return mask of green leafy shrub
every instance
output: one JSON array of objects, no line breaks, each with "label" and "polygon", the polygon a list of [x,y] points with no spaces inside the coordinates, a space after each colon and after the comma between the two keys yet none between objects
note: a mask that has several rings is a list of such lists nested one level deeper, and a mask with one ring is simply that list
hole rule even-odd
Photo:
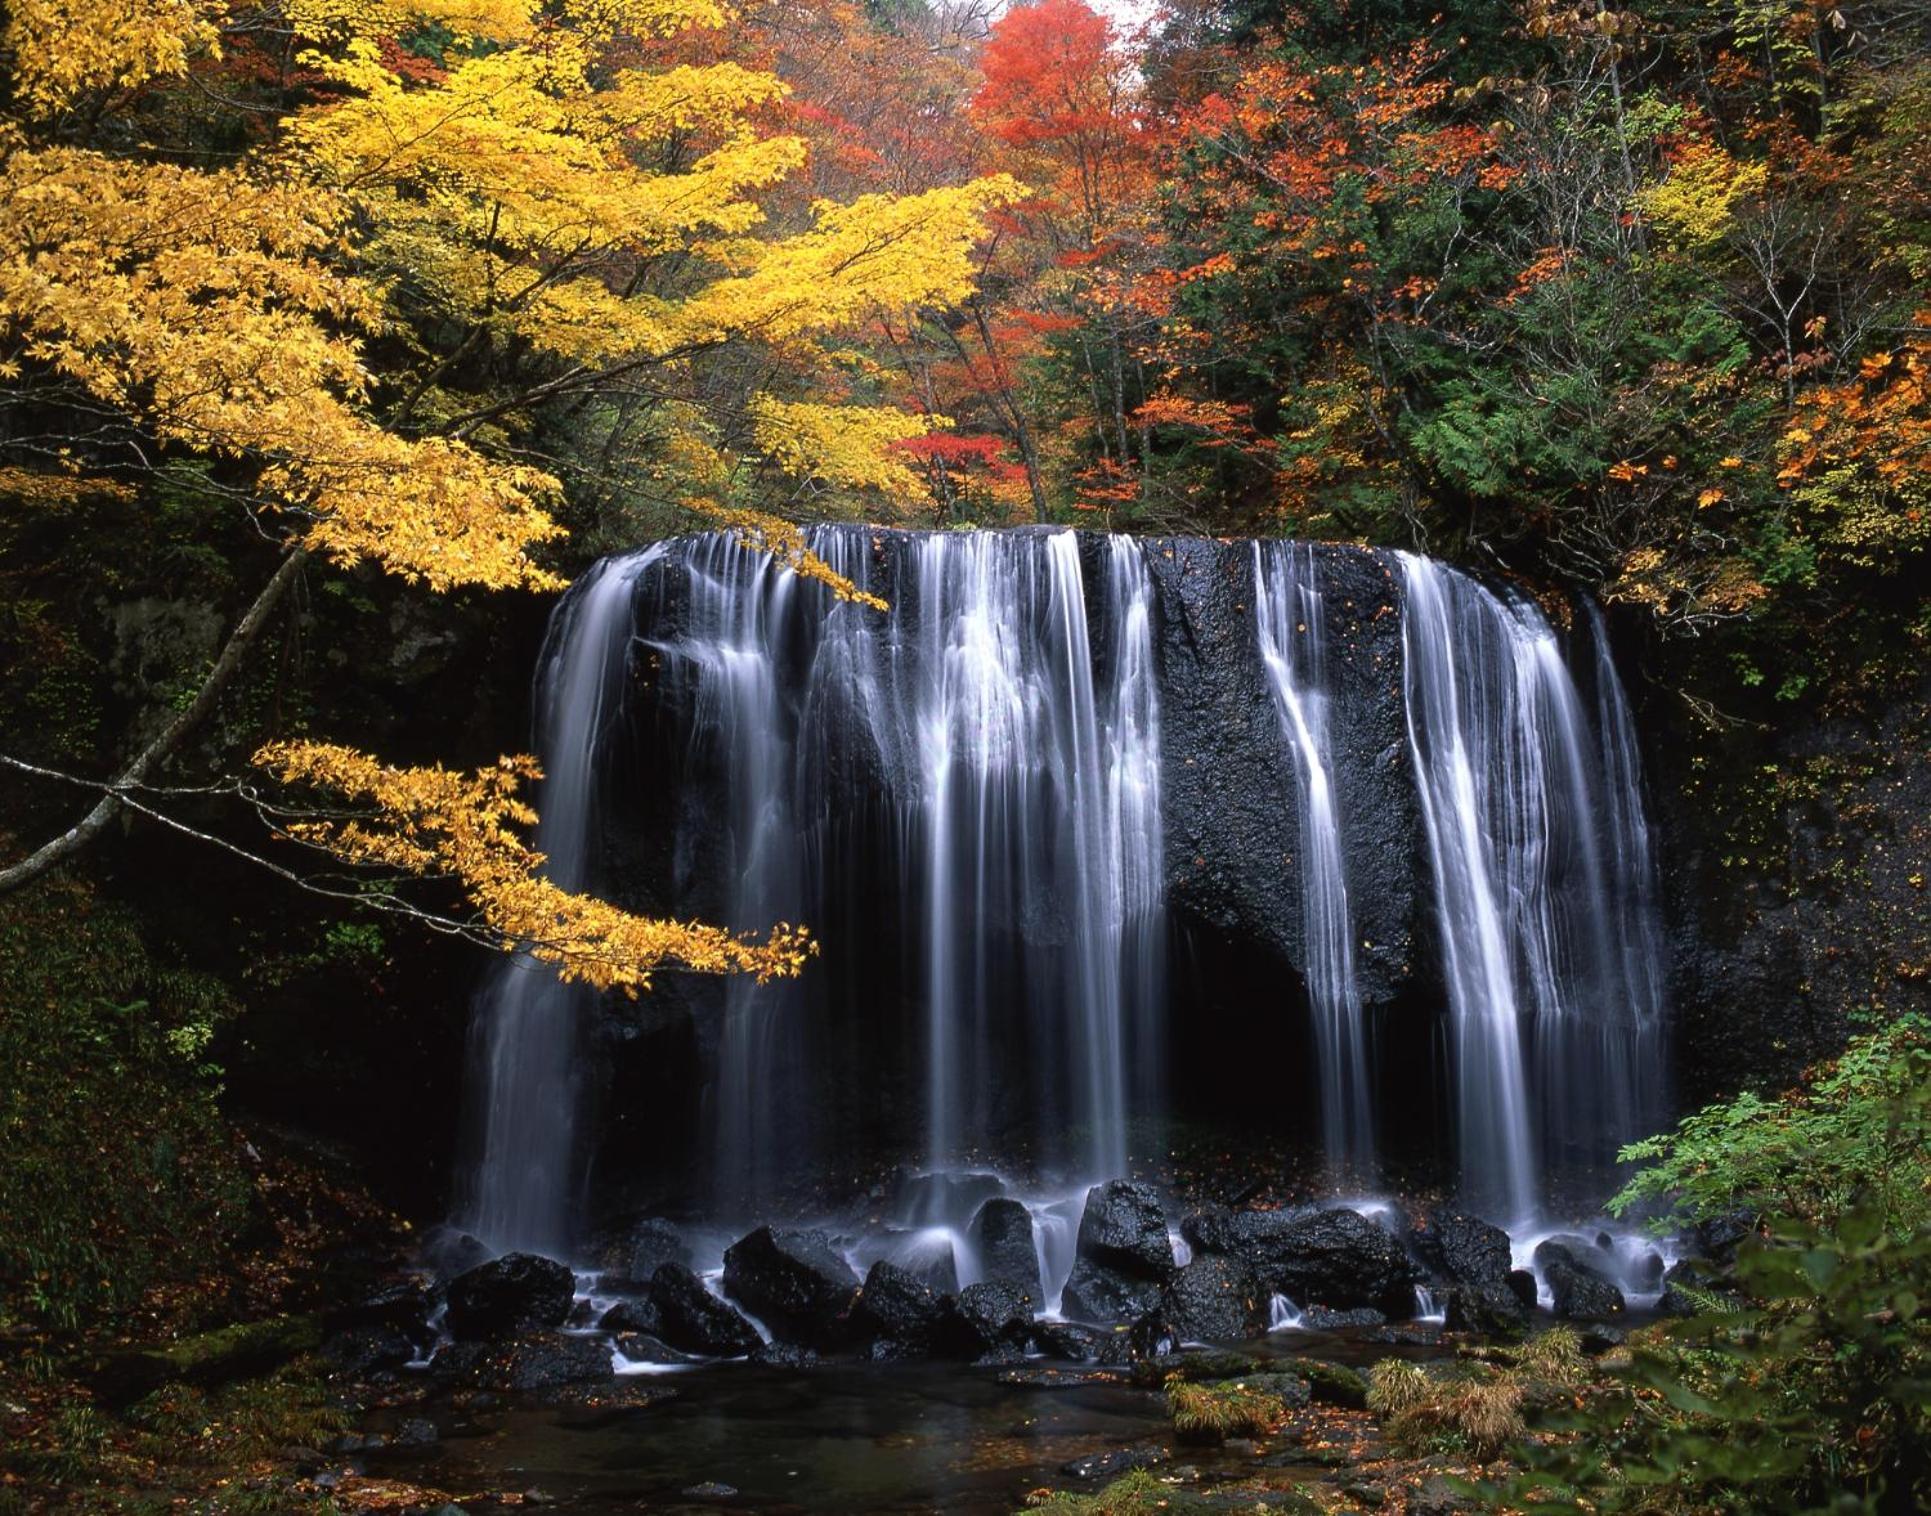
[{"label": "green leafy shrub", "polygon": [[1684,1119],[1674,1130],[1626,1147],[1621,1159],[1645,1165],[1610,1204],[1611,1212],[1650,1211],[1662,1225],[1745,1211],[1776,1215],[1828,1229],[1851,1205],[1876,1206],[1887,1228],[1901,1238],[1931,1223],[1931,1191],[1925,1183],[1931,1140],[1931,1104],[1911,1097],[1931,1083],[1931,1019],[1911,1014],[1853,1040],[1838,1059],[1815,1070],[1803,1086],[1774,1099],[1749,1092]]},{"label": "green leafy shrub", "polygon": [[1491,1502],[1514,1510],[1628,1512],[1912,1512],[1931,1508],[1931,1177],[1931,1088],[1924,1021],[1911,1018],[1855,1040],[1844,1056],[1777,1101],[1749,1095],[1689,1118],[1674,1132],[1629,1150],[1656,1163],[1624,1191],[1625,1204],[1660,1202],[1665,1215],[1688,1218],[1746,1210],[1758,1217],[1758,1232],[1739,1249],[1734,1294],[1702,1289],[1719,1308],[1633,1338],[1627,1362],[1609,1382],[1581,1395],[1579,1409],[1544,1419],[1550,1436],[1520,1450],[1525,1473],[1485,1490]]}]

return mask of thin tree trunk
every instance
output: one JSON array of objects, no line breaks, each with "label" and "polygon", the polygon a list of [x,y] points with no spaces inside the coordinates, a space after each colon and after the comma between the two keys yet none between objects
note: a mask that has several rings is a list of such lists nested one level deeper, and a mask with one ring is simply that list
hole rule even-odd
[{"label": "thin tree trunk", "polygon": [[295,580],[308,556],[305,548],[292,549],[250,607],[245,612],[194,698],[135,756],[110,785],[108,791],[80,822],[16,863],[0,870],[0,894],[32,881],[95,839],[122,810],[120,792],[140,787],[150,772],[174,753],[192,730],[207,716],[244,661],[279,602]]}]

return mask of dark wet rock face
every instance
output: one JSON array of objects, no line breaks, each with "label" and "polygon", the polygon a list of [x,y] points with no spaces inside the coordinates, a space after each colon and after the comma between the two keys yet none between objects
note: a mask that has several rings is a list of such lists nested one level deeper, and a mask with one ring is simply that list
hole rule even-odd
[{"label": "dark wet rock face", "polygon": [[1165,1287],[1160,1279],[1136,1278],[1081,1258],[1076,1260],[1062,1295],[1062,1313],[1077,1320],[1107,1324],[1129,1323],[1159,1307]]},{"label": "dark wet rock face", "polygon": [[1562,1318],[1598,1321],[1622,1315],[1626,1307],[1623,1293],[1591,1254],[1595,1251],[1572,1240],[1550,1239],[1539,1244],[1533,1256],[1549,1288],[1555,1314]]},{"label": "dark wet rock face", "polygon": [[656,1335],[661,1330],[661,1317],[657,1306],[648,1298],[619,1301],[603,1314],[596,1324],[599,1330],[614,1334],[631,1333],[649,1335]]},{"label": "dark wet rock face", "polygon": [[[483,1389],[526,1393],[610,1379],[614,1375],[610,1341],[601,1338],[574,1336],[553,1332],[528,1332],[505,1342],[469,1344],[475,1354],[452,1362],[462,1381]],[[437,1356],[441,1368],[447,1353]]]},{"label": "dark wet rock face", "polygon": [[1133,1277],[1161,1279],[1173,1269],[1173,1253],[1159,1194],[1149,1185],[1127,1180],[1114,1180],[1089,1190],[1077,1237],[1077,1256]]},{"label": "dark wet rock face", "polygon": [[1410,1314],[1419,1273],[1395,1237],[1351,1210],[1339,1208],[1300,1216],[1265,1211],[1207,1214],[1188,1218],[1182,1231],[1197,1252],[1235,1257],[1248,1266],[1264,1293],[1281,1293],[1304,1309],[1315,1305],[1344,1310],[1367,1306],[1393,1316]]},{"label": "dark wet rock face", "polygon": [[723,1284],[726,1292],[783,1339],[820,1349],[837,1347],[850,1335],[849,1313],[861,1282],[832,1244],[828,1235],[819,1229],[779,1230],[764,1226],[736,1242],[725,1252]]},{"label": "dark wet rock face", "polygon": [[852,1330],[860,1339],[891,1344],[899,1351],[875,1356],[908,1356],[929,1351],[947,1310],[939,1295],[911,1272],[889,1261],[879,1261],[869,1271],[851,1314]]},{"label": "dark wet rock face", "polygon": [[1037,1300],[1042,1299],[1039,1266],[1031,1215],[1019,1201],[1006,1197],[994,1197],[980,1207],[971,1224],[971,1240],[978,1251],[984,1275],[988,1280],[1017,1286]]},{"label": "dark wet rock face", "polygon": [[574,1275],[565,1265],[535,1255],[511,1253],[467,1272],[453,1280],[448,1288],[446,1325],[457,1339],[474,1340],[507,1336],[523,1329],[555,1327],[563,1323],[571,1310],[575,1288]]},{"label": "dark wet rock face", "polygon": [[1203,1255],[1175,1272],[1164,1290],[1161,1307],[1164,1317],[1183,1342],[1235,1342],[1262,1335],[1267,1327],[1267,1304],[1250,1269],[1242,1261],[1222,1255]]},{"label": "dark wet rock face", "polygon": [[1174,1271],[1172,1247],[1158,1193],[1150,1185],[1119,1179],[1090,1189],[1077,1236],[1076,1260],[1062,1298],[1063,1313],[1076,1319],[1107,1324],[1129,1323],[1159,1306],[1165,1283]]},{"label": "dark wet rock face", "polygon": [[1429,1267],[1453,1285],[1482,1286],[1503,1286],[1512,1267],[1511,1241],[1505,1231],[1487,1222],[1458,1212],[1437,1212],[1416,1229],[1414,1235],[1417,1250]]},{"label": "dark wet rock face", "polygon": [[692,1249],[681,1230],[674,1223],[655,1217],[639,1224],[632,1236],[627,1258],[628,1278],[647,1282],[664,1263],[676,1263],[689,1267],[693,1261]]},{"label": "dark wet rock face", "polygon": [[1070,1363],[1096,1363],[1102,1358],[1105,1344],[1105,1334],[1077,1323],[1040,1321],[1034,1323],[1032,1331],[1034,1347],[1046,1357]]},{"label": "dark wet rock face", "polygon": [[657,1335],[669,1344],[686,1351],[713,1356],[739,1356],[754,1350],[762,1342],[755,1328],[740,1312],[710,1293],[688,1267],[675,1263],[660,1266],[652,1278],[649,1299],[656,1309],[659,1322]]},{"label": "dark wet rock face", "polygon": [[984,1281],[964,1289],[950,1306],[938,1333],[943,1349],[957,1356],[998,1361],[1014,1354],[1021,1358],[1032,1336],[1032,1298],[1014,1286]]},{"label": "dark wet rock face", "polygon": [[1450,1287],[1445,1310],[1445,1324],[1449,1329],[1507,1336],[1519,1334],[1529,1325],[1533,1308],[1533,1279],[1531,1275],[1530,1301],[1525,1302],[1517,1292],[1507,1284],[1460,1284]]}]

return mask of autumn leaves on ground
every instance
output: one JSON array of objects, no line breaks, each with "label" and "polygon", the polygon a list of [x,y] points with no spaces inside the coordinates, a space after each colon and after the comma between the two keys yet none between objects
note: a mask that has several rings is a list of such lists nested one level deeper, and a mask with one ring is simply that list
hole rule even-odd
[{"label": "autumn leaves on ground", "polygon": [[[284,1509],[273,1448],[320,1438],[338,1414],[304,1360],[276,1392],[173,1386],[125,1418],[96,1405],[74,1376],[114,1346],[317,1305],[336,1243],[390,1227],[323,1158],[239,1136],[213,1050],[267,970],[203,971],[167,888],[126,864],[139,838],[189,839],[307,894],[301,922],[262,904],[278,973],[376,974],[387,931],[525,948],[588,985],[646,994],[657,969],[781,976],[810,970],[811,923],[771,923],[756,936],[635,916],[542,881],[529,831],[529,759],[445,745],[443,725],[372,720],[348,645],[386,638],[422,604],[487,623],[611,549],[720,524],[847,596],[798,531],[814,519],[1295,535],[1407,546],[1606,601],[1653,652],[1653,681],[1699,736],[1693,764],[1721,792],[1763,729],[1860,712],[1918,676],[1931,634],[1921,583],[1931,530],[1931,39],[1917,7],[1776,0],[1432,6],[1389,0],[1174,0],[1132,25],[1068,0],[1019,7],[899,0],[725,6],[689,0],[13,0],[0,45],[0,914],[7,995],[0,1326],[8,1337],[4,1503]],[[163,618],[149,657],[128,663],[101,625],[107,603]],[[1861,1423],[1853,1406],[1844,1466],[1877,1461],[1922,1411]],[[1720,1424],[1727,1401],[1706,1384],[1659,1397]],[[1918,1221],[1893,1207],[1872,1236],[1907,1238]],[[1835,1274],[1847,1322],[1869,1278]]]}]

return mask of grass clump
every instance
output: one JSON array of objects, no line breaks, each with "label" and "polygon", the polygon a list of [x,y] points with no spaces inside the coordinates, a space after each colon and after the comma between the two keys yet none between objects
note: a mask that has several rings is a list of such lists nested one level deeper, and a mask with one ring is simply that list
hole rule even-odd
[{"label": "grass clump", "polygon": [[1177,1436],[1188,1442],[1218,1443],[1230,1437],[1260,1436],[1286,1418],[1288,1406],[1280,1396],[1239,1381],[1211,1384],[1196,1384],[1174,1375],[1166,1385],[1167,1408]]},{"label": "grass clump", "polygon": [[1396,1417],[1415,1408],[1427,1400],[1433,1389],[1433,1383],[1427,1372],[1417,1365],[1401,1359],[1389,1358],[1375,1364],[1370,1372],[1367,1399],[1367,1408],[1385,1419]]},{"label": "grass clump", "polygon": [[[1369,1378],[1368,1408],[1381,1418],[1391,1440],[1405,1451],[1416,1454],[1451,1452],[1491,1458],[1522,1436],[1527,1428],[1523,1413],[1527,1375],[1517,1367],[1501,1371],[1474,1362],[1442,1374],[1402,1360],[1388,1359],[1374,1365]],[[1564,1366],[1563,1344],[1555,1342],[1537,1350],[1551,1365]]]},{"label": "grass clump", "polygon": [[1555,1327],[1532,1336],[1510,1351],[1511,1368],[1516,1376],[1541,1384],[1560,1386],[1573,1386],[1585,1382],[1589,1376],[1588,1362],[1583,1354],[1579,1335],[1569,1327]]}]

